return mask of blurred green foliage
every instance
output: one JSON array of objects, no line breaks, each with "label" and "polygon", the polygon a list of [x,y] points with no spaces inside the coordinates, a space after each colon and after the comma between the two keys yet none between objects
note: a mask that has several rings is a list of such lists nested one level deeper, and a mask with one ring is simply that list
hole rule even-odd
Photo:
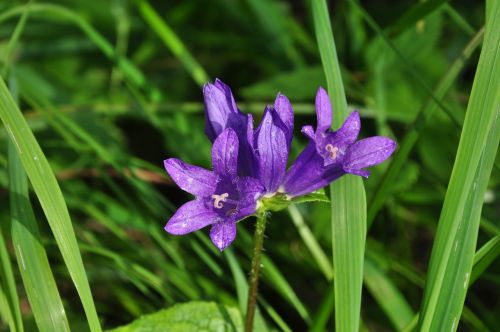
[{"label": "blurred green foliage", "polygon": [[[308,1],[261,0],[231,1],[219,0],[149,1],[0,1],[0,68],[6,68],[3,78],[18,89],[19,105],[57,177],[69,209],[101,322],[106,329],[126,324],[140,316],[186,301],[211,301],[235,307],[242,303],[246,286],[240,276],[248,271],[252,244],[253,218],[239,224],[238,237],[228,252],[221,255],[209,241],[205,230],[179,238],[162,231],[165,223],[178,206],[190,198],[174,185],[162,168],[164,158],[175,157],[209,168],[210,144],[204,133],[202,79],[218,77],[231,86],[241,109],[259,118],[266,103],[271,104],[279,90],[290,98],[296,109],[296,139],[293,143],[291,161],[307,142],[300,134],[301,125],[314,122],[313,98],[319,85],[326,85],[316,44]],[[349,106],[359,108],[363,117],[362,136],[385,135],[401,140],[428,99],[437,96],[434,88],[484,24],[484,4],[469,0],[460,0],[434,8],[418,17],[412,10],[419,1],[351,1],[331,1],[332,22]],[[462,70],[425,124],[417,128],[418,139],[389,188],[387,198],[369,230],[367,242],[367,270],[362,302],[362,322],[371,331],[400,330],[419,309],[427,264],[454,158],[479,53],[477,49],[464,63]],[[269,328],[282,330],[332,329],[331,270],[322,255],[331,256],[330,208],[325,203],[307,203],[293,211],[274,213],[268,226],[259,302],[261,318]],[[480,273],[469,291],[461,324],[464,330],[497,330],[500,325],[500,266],[494,264]],[[35,216],[72,330],[85,331],[86,322],[83,310],[38,202],[32,197]],[[486,195],[478,248],[500,232],[499,173],[495,167]],[[10,244],[7,149],[8,137],[5,128],[0,126],[0,213],[4,235]],[[25,330],[35,326],[21,278],[15,268]],[[365,184],[369,204],[388,165],[377,166]],[[26,21],[16,43],[10,43],[20,17],[29,8]],[[371,18],[381,30],[374,29]],[[14,250],[8,247],[14,261]]]}]

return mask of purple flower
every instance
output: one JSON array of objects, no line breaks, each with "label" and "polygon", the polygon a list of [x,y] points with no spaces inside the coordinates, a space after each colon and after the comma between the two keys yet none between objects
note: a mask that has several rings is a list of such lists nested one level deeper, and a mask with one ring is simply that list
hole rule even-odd
[{"label": "purple flower", "polygon": [[194,195],[195,199],[181,206],[170,219],[165,227],[166,232],[176,235],[183,235],[200,229],[211,224],[210,237],[215,246],[222,251],[236,238],[236,222],[254,213],[256,209],[256,203],[264,189],[256,179],[249,177],[239,177],[237,173],[239,142],[238,137],[234,130],[227,128],[215,140],[212,149],[212,159],[213,171],[187,164],[180,160],[171,158],[164,161],[165,168],[175,183],[183,190]]},{"label": "purple flower", "polygon": [[292,197],[302,195],[316,190],[327,185],[331,182],[345,174],[351,174],[368,177],[370,172],[364,168],[379,164],[389,157],[395,149],[396,143],[389,138],[377,136],[356,141],[361,127],[359,113],[355,111],[350,114],[339,130],[335,131],[330,130],[332,122],[332,111],[329,97],[324,89],[320,88],[317,93],[316,99],[317,127],[315,131],[311,126],[304,126],[301,132],[310,138],[310,142],[291,167],[286,175],[284,189],[287,194]]},{"label": "purple flower", "polygon": [[208,137],[212,142],[227,128],[233,129],[237,136],[239,141],[238,164],[238,174],[245,176],[255,176],[256,168],[256,163],[253,150],[247,138],[253,134],[248,132],[254,124],[251,115],[244,115],[237,107],[230,87],[218,79],[216,79],[214,84],[208,83],[204,85],[203,90],[205,106],[205,115],[206,119],[205,132]]},{"label": "purple flower", "polygon": [[273,107],[266,107],[261,123],[254,132],[253,125],[253,118],[251,114],[245,116],[237,107],[233,96],[229,87],[217,78],[214,84],[208,83],[204,86],[206,125],[205,129],[207,136],[213,141],[225,128],[232,128],[236,133],[240,142],[237,171],[239,175],[251,176],[258,179],[265,188],[265,193],[275,193],[284,181],[287,161],[293,134],[293,110],[290,102],[284,95],[278,94]]}]

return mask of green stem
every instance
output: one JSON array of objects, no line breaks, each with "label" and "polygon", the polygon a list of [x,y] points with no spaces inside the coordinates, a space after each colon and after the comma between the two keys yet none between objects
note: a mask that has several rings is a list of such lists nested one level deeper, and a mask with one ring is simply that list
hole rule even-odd
[{"label": "green stem", "polygon": [[256,307],[257,293],[258,285],[261,263],[260,264],[264,237],[265,228],[266,224],[266,213],[264,212],[258,214],[257,219],[256,228],[254,238],[255,243],[254,248],[251,266],[250,278],[249,282],[250,286],[248,296],[246,319],[245,330],[247,332],[253,332],[253,324]]}]

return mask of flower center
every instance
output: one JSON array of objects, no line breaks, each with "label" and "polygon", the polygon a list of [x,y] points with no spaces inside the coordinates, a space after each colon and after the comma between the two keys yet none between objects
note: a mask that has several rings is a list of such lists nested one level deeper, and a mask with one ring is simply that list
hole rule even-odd
[{"label": "flower center", "polygon": [[219,209],[221,209],[223,206],[223,202],[227,202],[226,201],[229,195],[228,193],[224,193],[220,195],[214,194],[211,196],[214,200],[213,204],[214,208]]},{"label": "flower center", "polygon": [[327,144],[325,147],[325,150],[329,153],[329,157],[333,160],[335,160],[337,158],[337,154],[339,150],[339,148],[331,144]]}]

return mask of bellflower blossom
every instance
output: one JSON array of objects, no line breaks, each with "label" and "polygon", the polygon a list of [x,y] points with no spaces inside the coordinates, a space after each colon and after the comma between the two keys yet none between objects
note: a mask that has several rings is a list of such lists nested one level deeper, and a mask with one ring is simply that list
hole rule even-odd
[{"label": "bellflower blossom", "polygon": [[310,143],[298,157],[287,173],[284,184],[284,191],[291,197],[299,196],[316,190],[327,185],[331,182],[345,174],[351,174],[368,177],[370,172],[364,169],[382,162],[394,152],[396,145],[394,141],[388,138],[379,136],[371,137],[357,141],[361,125],[359,113],[355,111],[350,114],[338,131],[330,131],[332,123],[332,110],[329,97],[325,90],[321,88],[317,91],[316,100],[317,126],[315,131],[312,126],[304,126],[301,132],[310,138]]},{"label": "bellflower blossom", "polygon": [[258,198],[265,191],[259,181],[251,177],[241,177],[237,176],[239,142],[237,133],[229,128],[222,131],[215,140],[212,149],[212,161],[213,171],[190,165],[176,158],[171,158],[164,161],[165,168],[173,180],[180,188],[196,197],[195,199],[181,206],[170,219],[165,227],[166,232],[176,235],[183,235],[200,229],[211,224],[210,237],[215,246],[222,251],[234,241],[236,234],[236,222],[256,212],[256,203]]},{"label": "bellflower blossom", "polygon": [[212,141],[226,128],[231,128],[236,132],[240,143],[239,148],[238,175],[256,177],[264,187],[266,195],[273,195],[283,183],[285,176],[287,160],[293,135],[293,111],[290,101],[283,95],[278,93],[273,107],[266,107],[261,123],[255,131],[253,127],[253,118],[251,114],[245,116],[237,107],[230,88],[217,78],[214,84],[208,83],[204,86],[205,111],[206,121],[205,132]]}]

